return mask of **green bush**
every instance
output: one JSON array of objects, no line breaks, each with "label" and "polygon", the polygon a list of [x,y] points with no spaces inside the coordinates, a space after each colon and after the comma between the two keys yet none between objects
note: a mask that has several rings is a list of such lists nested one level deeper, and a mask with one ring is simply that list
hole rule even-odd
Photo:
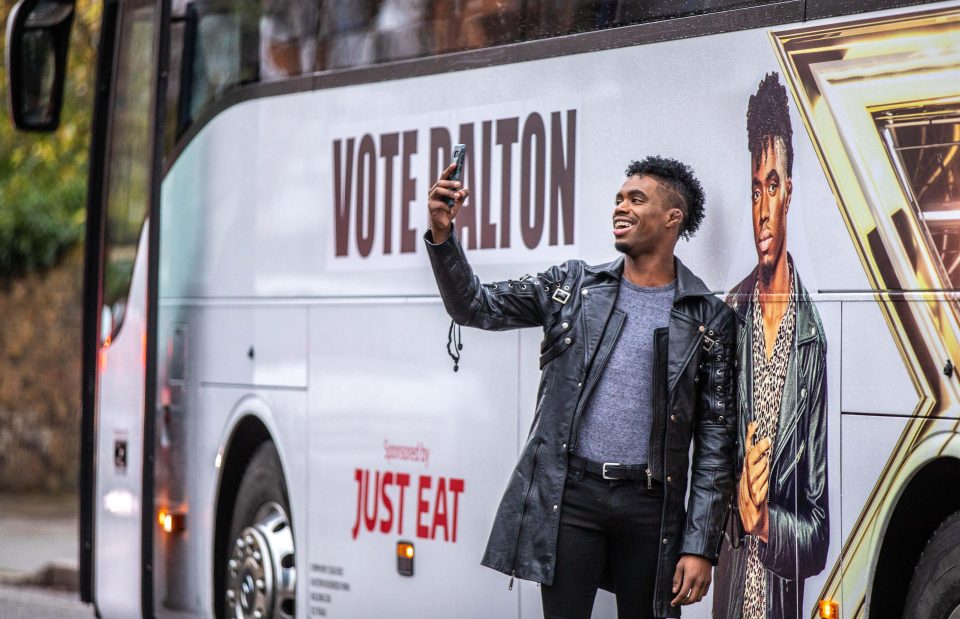
[{"label": "green bush", "polygon": [[[83,232],[94,70],[96,55],[96,35],[102,3],[97,0],[78,0],[70,40],[63,112],[59,129],[51,134],[22,133],[14,129],[8,115],[7,75],[0,69],[0,279],[15,277],[53,266],[66,249],[82,240]],[[0,0],[0,49],[3,48],[5,32],[2,27],[16,0]]]},{"label": "green bush", "polygon": [[12,198],[6,196],[0,191],[0,278],[10,278],[53,266],[64,250],[82,239],[83,230],[84,204],[86,189],[83,179],[74,177],[53,187],[33,187]]}]

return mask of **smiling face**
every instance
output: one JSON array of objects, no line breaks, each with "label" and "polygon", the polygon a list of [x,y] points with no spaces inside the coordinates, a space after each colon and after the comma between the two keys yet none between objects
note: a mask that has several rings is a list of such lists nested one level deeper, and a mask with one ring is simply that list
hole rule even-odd
[{"label": "smiling face", "polygon": [[636,256],[650,252],[666,243],[675,244],[683,218],[683,211],[670,205],[673,201],[666,194],[674,190],[664,186],[652,175],[635,175],[628,177],[616,195],[613,216],[613,231],[616,249],[630,256]]},{"label": "smiling face", "polygon": [[755,157],[751,157],[751,168],[753,172],[751,185],[753,230],[761,278],[768,281],[786,254],[786,217],[792,195],[792,179],[787,176],[785,169],[785,150],[782,140],[771,138],[762,151],[759,163]]}]

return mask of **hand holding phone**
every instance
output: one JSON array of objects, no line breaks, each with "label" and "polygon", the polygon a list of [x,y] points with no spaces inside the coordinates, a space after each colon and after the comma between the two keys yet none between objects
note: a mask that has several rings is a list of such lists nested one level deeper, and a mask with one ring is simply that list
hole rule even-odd
[{"label": "hand holding phone", "polygon": [[[448,180],[461,183],[462,179],[463,164],[467,148],[465,144],[456,144],[453,149],[451,159],[451,164],[456,166],[453,172],[449,175]],[[449,206],[453,207],[454,203],[454,198],[447,198],[446,200]]]},{"label": "hand holding phone", "polygon": [[452,151],[451,162],[431,188],[428,194],[428,206],[430,217],[430,225],[434,243],[443,243],[449,235],[452,221],[456,216],[463,203],[469,195],[469,190],[462,186],[463,165],[466,152],[466,144],[456,144]]}]

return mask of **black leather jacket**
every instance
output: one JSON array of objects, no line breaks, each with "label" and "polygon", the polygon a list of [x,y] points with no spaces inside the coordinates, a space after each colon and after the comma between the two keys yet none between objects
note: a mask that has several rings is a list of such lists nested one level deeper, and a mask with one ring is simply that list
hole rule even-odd
[{"label": "black leather jacket", "polygon": [[[530,278],[482,285],[473,273],[454,234],[441,244],[432,244],[429,230],[426,236],[428,252],[446,310],[461,325],[493,330],[540,326],[544,332],[540,360],[542,372],[533,426],[502,498],[482,561],[484,565],[519,578],[550,584],[554,576],[556,541],[569,455],[573,452],[584,405],[602,373],[624,323],[624,314],[614,308],[623,268],[623,259],[595,267],[574,259]],[[733,488],[736,427],[732,371],[735,331],[734,313],[677,259],[677,286],[669,326],[655,333],[656,358],[662,361],[655,370],[654,415],[649,452],[652,477],[665,483],[665,497],[654,611],[658,617],[679,617],[681,609],[670,607],[672,577],[680,554],[696,554],[716,562],[724,515]],[[691,470],[689,459],[691,439],[695,445]],[[684,500],[689,484],[690,498],[685,510]]]},{"label": "black leather jacket", "polygon": [[[781,403],[768,492],[769,520],[768,543],[760,542],[760,559],[767,571],[768,619],[800,617],[804,579],[823,571],[829,544],[829,522],[827,481],[826,342],[818,313],[794,268],[796,321],[794,349],[789,361]],[[741,617],[747,555],[743,529],[738,513],[734,512],[729,519],[715,583],[713,615],[714,619],[737,619]],[[751,358],[752,340],[751,318],[753,309],[752,295],[758,276],[755,270],[732,290],[728,301],[736,312],[741,325],[737,344],[739,424],[738,476],[742,467],[747,424],[752,418],[753,375]]]}]

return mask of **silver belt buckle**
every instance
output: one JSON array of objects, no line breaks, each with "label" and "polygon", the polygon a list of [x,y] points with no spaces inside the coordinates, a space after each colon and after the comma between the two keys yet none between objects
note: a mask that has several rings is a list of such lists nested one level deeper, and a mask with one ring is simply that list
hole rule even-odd
[{"label": "silver belt buckle", "polygon": [[570,293],[562,288],[558,287],[553,294],[551,298],[561,304],[565,304],[570,298]]},{"label": "silver belt buckle", "polygon": [[602,476],[604,480],[614,480],[615,478],[608,476],[607,469],[608,466],[620,466],[620,463],[610,462],[605,462],[602,466]]}]

